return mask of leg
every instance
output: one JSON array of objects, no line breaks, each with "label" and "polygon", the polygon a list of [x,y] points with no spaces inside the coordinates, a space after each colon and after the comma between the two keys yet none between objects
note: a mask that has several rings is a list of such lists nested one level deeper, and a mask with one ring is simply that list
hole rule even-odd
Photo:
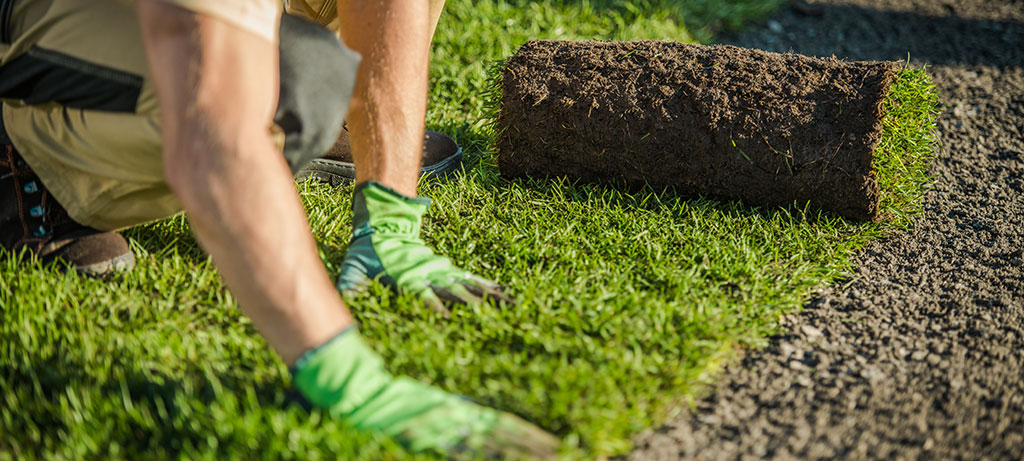
[{"label": "leg", "polygon": [[[129,133],[121,137],[126,143],[101,146],[104,152],[116,151],[138,139],[138,133],[146,131],[147,123],[135,124],[134,112],[139,103],[143,78],[129,69],[117,68],[102,55],[98,61],[83,59],[86,47],[107,48],[102,37],[75,32],[75,27],[102,18],[117,31],[119,24],[132,24],[134,18],[106,5],[96,5],[90,10],[75,11],[74,6],[57,2],[6,2],[4,21],[0,26],[8,46],[4,51],[0,68],[0,95],[3,99],[3,151],[0,155],[0,242],[8,250],[27,249],[44,261],[62,260],[87,275],[102,275],[112,271],[131,267],[135,261],[125,241],[93,216],[94,205],[103,205],[98,197],[116,195],[124,190],[110,187],[111,183],[74,180],[83,167],[109,171],[104,162],[98,161],[95,138],[79,133],[83,126],[103,127]],[[51,25],[47,27],[32,27],[35,23]],[[80,149],[83,156],[70,155]],[[132,56],[129,50],[120,57]]]},{"label": "leg", "polygon": [[[31,50],[5,57],[1,70],[0,97],[18,100],[7,112],[26,157],[41,172],[41,180],[0,126],[0,142],[10,149],[0,153],[0,245],[9,251],[25,247],[45,261],[59,259],[72,264],[79,272],[95,275],[132,267],[134,259],[124,239],[112,232],[104,232],[79,224],[83,221],[104,229],[126,227],[173,213],[180,209],[164,184],[159,162],[159,131],[146,108],[155,107],[151,94],[143,91],[147,78],[140,47],[117,47],[118,56],[94,56],[107,36],[130,36],[138,33],[129,9],[100,4],[87,9],[64,2],[51,5],[46,17],[63,17],[49,32],[31,28],[32,33],[10,30],[15,50]],[[329,31],[299,18],[287,17],[280,26],[282,85],[275,122],[284,133],[284,155],[294,170],[328,148],[342,122],[352,85],[358,56],[341,46]],[[27,6],[15,10],[15,25],[38,13]],[[56,102],[65,106],[58,109],[33,108],[34,104]],[[88,24],[102,24],[106,31],[90,30]],[[60,203],[67,203],[76,219],[70,218]],[[50,189],[60,194],[59,202]],[[73,140],[57,143],[53,139]]]}]

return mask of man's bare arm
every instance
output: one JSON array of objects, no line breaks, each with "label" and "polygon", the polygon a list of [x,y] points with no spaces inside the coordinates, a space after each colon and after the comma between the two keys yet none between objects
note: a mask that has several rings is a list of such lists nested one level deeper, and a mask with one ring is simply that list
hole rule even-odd
[{"label": "man's bare arm", "polygon": [[138,1],[138,15],[161,114],[165,174],[168,183],[183,205],[199,241],[210,254],[236,299],[269,343],[290,365],[309,349],[323,343],[354,323],[321,263],[287,164],[273,143],[269,131],[278,91],[278,50],[275,44],[216,18],[201,15],[155,0]]}]

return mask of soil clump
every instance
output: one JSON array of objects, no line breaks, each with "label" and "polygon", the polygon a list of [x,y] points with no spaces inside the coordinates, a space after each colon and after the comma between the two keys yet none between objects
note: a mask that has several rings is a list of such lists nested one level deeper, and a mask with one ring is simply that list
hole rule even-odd
[{"label": "soil clump", "polygon": [[936,181],[924,199],[924,211],[911,229],[869,246],[856,257],[856,269],[847,280],[818,292],[801,313],[782,320],[787,333],[772,338],[768,348],[751,351],[717,377],[709,395],[665,425],[636,438],[631,460],[692,459],[1024,459],[1024,216],[1024,35],[1024,9],[1019,1],[967,0],[833,0],[801,2],[800,8],[784,8],[763,27],[728,40],[734,44],[771,50],[863,60],[911,59],[913,65],[927,64],[932,81],[938,85],[945,110],[938,121],[942,150],[933,169]]},{"label": "soil clump", "polygon": [[796,203],[858,219],[878,218],[879,189],[872,168],[873,155],[881,133],[882,104],[900,64],[895,62],[853,62],[724,46],[707,46],[655,41],[621,42],[573,42],[544,40],[525,43],[503,68],[501,109],[498,119],[498,164],[504,176],[560,176],[592,182],[622,181],[628,184],[673,187],[679,195],[739,199],[750,205],[778,206]]}]

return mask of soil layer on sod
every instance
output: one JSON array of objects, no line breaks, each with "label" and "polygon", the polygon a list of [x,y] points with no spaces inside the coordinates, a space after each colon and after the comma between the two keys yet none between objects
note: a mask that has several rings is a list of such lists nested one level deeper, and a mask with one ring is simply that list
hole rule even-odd
[{"label": "soil layer on sod", "polygon": [[1013,1],[846,0],[812,2],[809,8],[784,9],[761,28],[729,40],[736,45],[862,60],[911,58],[913,65],[925,64],[946,108],[938,121],[942,150],[932,171],[936,178],[933,189],[925,194],[922,212],[911,229],[865,248],[856,259],[857,268],[846,281],[818,293],[800,315],[786,319],[788,333],[774,337],[768,348],[748,353],[743,360],[727,368],[710,394],[671,422],[635,439],[637,447],[629,459],[1024,459],[1024,250],[1024,139],[1024,7]]},{"label": "soil layer on sod", "polygon": [[498,164],[504,176],[560,176],[587,181],[621,181],[636,185],[649,184],[657,188],[672,187],[683,196],[701,196],[743,200],[746,204],[771,206],[809,203],[811,207],[862,220],[879,217],[879,188],[873,169],[873,157],[882,132],[883,103],[901,64],[894,62],[853,62],[724,46],[707,46],[659,41],[614,42],[531,40],[503,66],[501,108],[498,119]]}]

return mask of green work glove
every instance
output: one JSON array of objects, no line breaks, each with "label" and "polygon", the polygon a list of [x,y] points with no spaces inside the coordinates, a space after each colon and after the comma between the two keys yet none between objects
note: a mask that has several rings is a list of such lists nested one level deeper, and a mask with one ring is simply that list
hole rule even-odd
[{"label": "green work glove", "polygon": [[446,258],[437,255],[420,239],[421,221],[430,204],[430,199],[425,197],[407,197],[375,181],[369,181],[356,185],[353,200],[353,236],[343,263],[337,286],[343,292],[361,289],[371,280],[376,279],[397,291],[414,293],[438,312],[448,313],[441,299],[458,303],[476,303],[487,297],[508,303],[514,302],[505,295],[503,287],[458,268]]},{"label": "green work glove", "polygon": [[293,383],[302,395],[312,404],[360,429],[381,432],[392,437],[414,452],[434,451],[451,458],[501,458],[548,459],[555,455],[560,442],[556,438],[533,425],[513,415],[482,406],[408,378],[391,376],[384,368],[381,358],[364,344],[355,328],[349,328],[327,343],[306,353],[293,367]]}]

